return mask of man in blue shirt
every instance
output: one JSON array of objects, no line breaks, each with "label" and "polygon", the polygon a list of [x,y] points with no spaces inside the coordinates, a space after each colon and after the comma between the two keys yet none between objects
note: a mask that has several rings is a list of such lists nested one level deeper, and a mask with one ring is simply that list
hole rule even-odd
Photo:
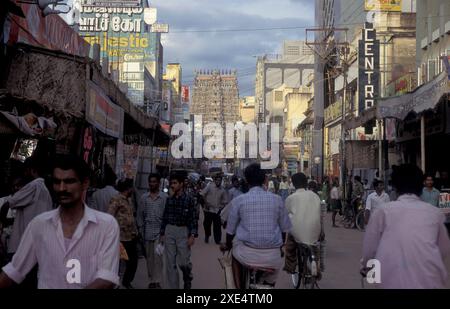
[{"label": "man in blue shirt", "polygon": [[426,202],[436,207],[439,207],[439,203],[440,191],[435,188],[434,187],[434,181],[433,176],[429,175],[426,175],[425,178],[424,184],[425,186],[422,191],[421,199],[425,202]]}]

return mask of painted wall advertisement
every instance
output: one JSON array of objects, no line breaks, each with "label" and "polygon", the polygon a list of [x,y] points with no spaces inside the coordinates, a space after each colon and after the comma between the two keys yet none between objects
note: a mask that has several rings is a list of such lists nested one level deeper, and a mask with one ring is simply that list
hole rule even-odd
[{"label": "painted wall advertisement", "polygon": [[367,11],[371,11],[375,10],[391,12],[401,12],[402,6],[402,0],[365,0],[365,10]]},{"label": "painted wall advertisement", "polygon": [[330,154],[333,155],[338,154],[340,149],[341,131],[341,126],[339,123],[339,125],[332,127],[329,130],[329,136]]},{"label": "painted wall advertisement", "polygon": [[103,133],[116,138],[121,138],[123,134],[124,110],[119,106],[113,103],[103,92],[100,88],[91,82],[88,82],[87,86],[88,88],[88,92],[86,112],[86,120]]},{"label": "painted wall advertisement", "polygon": [[376,40],[376,31],[371,23],[366,23],[365,27],[362,31],[362,40],[359,41],[359,53],[358,57],[359,69],[358,83],[359,105],[359,113],[374,106],[377,99],[380,95],[379,76],[380,78],[380,44],[379,40]]}]

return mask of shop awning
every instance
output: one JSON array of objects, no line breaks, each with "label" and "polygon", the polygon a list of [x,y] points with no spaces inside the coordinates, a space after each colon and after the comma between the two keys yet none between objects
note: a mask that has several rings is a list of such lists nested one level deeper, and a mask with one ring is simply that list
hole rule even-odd
[{"label": "shop awning", "polygon": [[400,96],[382,99],[378,102],[377,115],[376,115],[378,119],[387,118],[396,118],[401,120],[405,119],[410,112],[420,113],[426,110],[435,108],[443,96],[450,93],[450,82],[446,71],[444,71],[432,81],[419,87],[413,92]]},{"label": "shop awning", "polygon": [[357,117],[353,117],[346,119],[345,124],[345,130],[355,129],[359,127],[361,127],[369,121],[375,119],[376,115],[376,109],[377,108],[373,107],[369,109],[364,111]]},{"label": "shop awning", "polygon": [[389,118],[396,118],[401,120],[405,119],[410,112],[414,112],[417,114],[430,109],[434,109],[443,96],[450,94],[450,81],[447,72],[444,71],[432,81],[417,88],[413,92],[398,96],[379,99],[377,106],[362,112],[358,117],[348,118],[345,122],[345,129],[348,130],[357,128],[362,126],[369,121],[376,118],[380,119]]}]

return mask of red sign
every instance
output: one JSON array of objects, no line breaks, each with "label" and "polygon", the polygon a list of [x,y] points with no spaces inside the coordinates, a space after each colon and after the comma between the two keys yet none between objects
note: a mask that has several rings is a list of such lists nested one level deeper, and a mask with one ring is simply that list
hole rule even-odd
[{"label": "red sign", "polygon": [[42,11],[37,5],[25,4],[17,4],[21,6],[26,18],[22,18],[14,15],[11,16],[11,28],[8,44],[22,43],[45,48],[62,51],[67,53],[84,57],[89,55],[90,45],[83,39],[59,16],[55,14],[46,16],[42,16]]},{"label": "red sign", "polygon": [[189,86],[182,86],[182,103],[189,103],[190,101],[190,90]]}]

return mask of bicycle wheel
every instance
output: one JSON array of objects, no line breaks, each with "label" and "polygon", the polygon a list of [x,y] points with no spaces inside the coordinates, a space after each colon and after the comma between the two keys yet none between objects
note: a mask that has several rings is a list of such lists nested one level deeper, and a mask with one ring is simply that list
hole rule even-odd
[{"label": "bicycle wheel", "polygon": [[301,285],[302,279],[300,272],[301,269],[305,269],[303,265],[300,265],[300,261],[302,261],[301,256],[301,252],[300,248],[297,248],[297,265],[298,271],[294,272],[296,273],[291,274],[291,279],[294,289],[299,289]]},{"label": "bicycle wheel", "polygon": [[358,212],[356,219],[356,225],[359,231],[364,231],[365,229],[365,225],[364,210],[362,210]]}]

